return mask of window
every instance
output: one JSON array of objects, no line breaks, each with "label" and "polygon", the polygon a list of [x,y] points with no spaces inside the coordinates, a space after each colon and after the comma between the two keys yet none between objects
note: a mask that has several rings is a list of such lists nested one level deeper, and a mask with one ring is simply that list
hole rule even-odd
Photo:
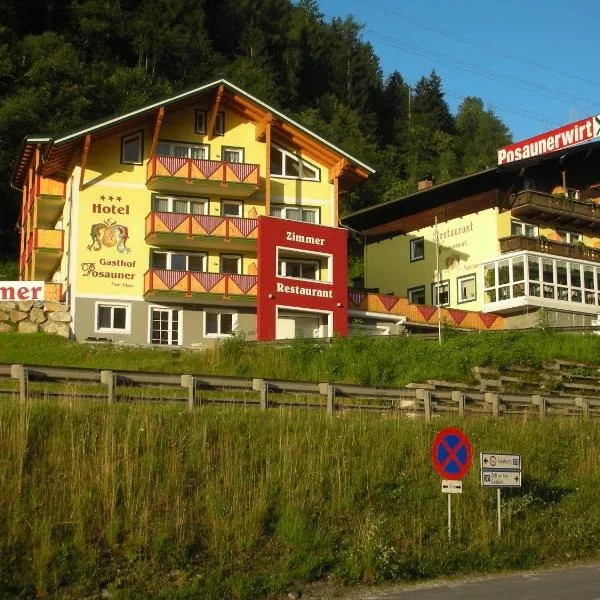
[{"label": "window", "polygon": [[239,255],[223,254],[220,258],[220,272],[227,274],[241,274],[242,270],[242,257]]},{"label": "window", "polygon": [[425,286],[420,286],[416,287],[407,289],[407,294],[409,302],[413,304],[425,304]]},{"label": "window", "polygon": [[222,216],[242,217],[242,213],[243,205],[241,201],[222,200],[221,208],[221,212]]},{"label": "window", "polygon": [[280,177],[288,177],[316,181],[320,181],[320,170],[316,167],[286,150],[275,145],[271,145],[270,174]]},{"label": "window", "polygon": [[206,265],[207,255],[202,253],[192,254],[164,252],[151,250],[151,268],[159,269],[185,271],[206,272]]},{"label": "window", "polygon": [[209,159],[209,145],[193,144],[182,142],[177,142],[159,141],[157,145],[156,154],[160,156],[168,156],[181,158],[202,159]]},{"label": "window", "polygon": [[314,208],[291,207],[279,205],[272,205],[270,212],[271,216],[290,220],[301,221],[315,224],[319,224],[319,209]]},{"label": "window", "polygon": [[238,321],[238,313],[228,312],[205,311],[204,316],[204,337],[219,337],[232,334],[237,329]]},{"label": "window", "polygon": [[96,303],[96,324],[95,331],[98,333],[130,333],[130,312],[131,308],[129,304],[112,304]]},{"label": "window", "polygon": [[470,275],[468,276],[461,277],[457,279],[458,285],[458,303],[474,301],[476,298],[476,279],[475,275]]},{"label": "window", "polygon": [[193,214],[197,215],[208,214],[208,199],[200,198],[195,198],[175,197],[154,195],[152,199],[152,210],[158,212],[166,212],[186,214]]},{"label": "window", "polygon": [[425,238],[421,237],[410,240],[410,261],[412,262],[424,259],[424,239]]},{"label": "window", "polygon": [[180,311],[177,309],[155,308],[151,308],[150,316],[151,324],[151,343],[162,345],[180,345]]},{"label": "window", "polygon": [[539,231],[537,226],[525,223],[515,220],[511,220],[511,235],[519,235],[527,237],[538,237]]},{"label": "window", "polygon": [[556,232],[560,236],[561,242],[568,244],[574,244],[578,243],[583,242],[583,238],[582,234],[557,229]]},{"label": "window", "polygon": [[449,281],[448,280],[444,281],[439,283],[441,284],[433,283],[432,286],[432,304],[437,306],[438,302],[438,287],[439,289],[439,304],[442,306],[446,306],[450,304],[450,294]]},{"label": "window", "polygon": [[205,110],[195,110],[195,133],[206,134],[206,126],[207,114]]},{"label": "window", "polygon": [[223,161],[233,163],[244,163],[244,148],[226,147],[222,147],[222,152],[221,156]]},{"label": "window", "polygon": [[283,259],[278,261],[278,275],[284,277],[289,277],[315,280],[319,280],[319,268],[320,266],[318,261],[298,260]]},{"label": "window", "polygon": [[224,136],[225,131],[225,112],[218,111],[216,117],[214,135]]},{"label": "window", "polygon": [[121,163],[126,164],[142,164],[143,148],[143,132],[141,131],[123,137],[121,141]]}]

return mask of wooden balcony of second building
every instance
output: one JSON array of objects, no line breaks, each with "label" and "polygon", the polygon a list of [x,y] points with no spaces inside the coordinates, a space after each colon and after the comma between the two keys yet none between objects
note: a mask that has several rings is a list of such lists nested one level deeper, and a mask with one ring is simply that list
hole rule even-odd
[{"label": "wooden balcony of second building", "polygon": [[156,155],[151,156],[147,166],[147,187],[152,190],[199,194],[221,194],[228,197],[239,198],[244,198],[249,196],[257,190],[260,182],[260,165],[241,162],[231,162],[171,156]]},{"label": "wooden balcony of second building", "polygon": [[258,219],[218,215],[190,214],[156,211],[152,211],[145,218],[145,239],[148,244],[156,246],[177,249],[200,249],[223,248],[223,243],[227,242],[227,249],[240,251],[256,245],[258,234]]},{"label": "wooden balcony of second building", "polygon": [[255,303],[257,294],[257,276],[241,274],[175,270],[150,268],[144,275],[144,296],[146,300],[191,303],[197,303],[203,300],[218,304],[228,304],[235,303],[242,304]]},{"label": "wooden balcony of second building", "polygon": [[548,239],[544,237],[532,237],[521,235],[513,235],[499,239],[501,254],[523,250],[542,253],[571,259],[588,261],[600,263],[600,248],[595,248],[582,243],[570,244],[559,241]]},{"label": "wooden balcony of second building", "polygon": [[511,215],[529,223],[557,227],[574,231],[593,234],[597,235],[600,230],[600,205],[592,200],[582,200],[569,197],[565,194],[553,194],[531,190],[524,190],[510,196]]}]

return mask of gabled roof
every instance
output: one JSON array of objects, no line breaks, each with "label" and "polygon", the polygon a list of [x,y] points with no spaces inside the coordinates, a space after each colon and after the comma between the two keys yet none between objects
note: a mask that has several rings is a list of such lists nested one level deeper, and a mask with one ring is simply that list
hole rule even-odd
[{"label": "gabled roof", "polygon": [[346,159],[351,166],[364,173],[364,177],[375,172],[372,168],[279,111],[225,79],[222,78],[184,92],[128,112],[104,119],[90,126],[57,136],[29,136],[25,137],[13,166],[11,185],[17,189],[21,189],[30,160],[36,146],[41,146],[43,151],[43,160],[46,164],[52,154],[58,159],[65,159],[70,157],[75,149],[74,145],[88,135],[94,136],[111,129],[149,118],[161,107],[167,107],[192,100],[194,96],[222,86],[227,90],[232,98],[240,98],[257,108],[257,114],[271,114],[281,125],[282,132],[287,131],[291,128],[317,142],[328,152],[340,159]]}]

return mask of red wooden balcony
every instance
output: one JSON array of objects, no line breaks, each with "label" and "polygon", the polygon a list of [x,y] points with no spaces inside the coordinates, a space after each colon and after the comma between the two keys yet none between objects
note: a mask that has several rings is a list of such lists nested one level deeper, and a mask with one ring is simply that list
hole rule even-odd
[{"label": "red wooden balcony", "polygon": [[24,210],[25,216],[37,202],[37,223],[40,227],[49,229],[54,227],[62,212],[65,203],[66,193],[66,184],[58,180],[36,176],[34,184],[28,193]]},{"label": "red wooden balcony", "polygon": [[196,302],[204,297],[209,299],[255,301],[257,293],[257,275],[251,275],[181,271],[161,269],[149,269],[144,275],[144,294],[146,299],[156,300],[157,296],[172,301],[176,299]]},{"label": "red wooden balcony", "polygon": [[229,241],[228,250],[243,249],[255,245],[258,235],[258,219],[205,215],[198,215],[153,211],[146,216],[145,223],[145,239],[147,243],[152,245],[171,248],[199,249],[212,247],[222,248],[222,241]]},{"label": "red wooden balcony", "polygon": [[150,158],[147,167],[147,187],[152,190],[204,194],[222,194],[228,197],[244,198],[249,196],[258,189],[260,179],[259,164],[237,163],[155,155]]},{"label": "red wooden balcony", "polygon": [[32,230],[26,245],[24,258],[21,257],[20,269],[22,274],[25,269],[26,264],[32,260],[32,270],[29,274],[28,279],[35,280],[48,280],[53,275],[60,265],[64,248],[64,231],[60,230],[52,230],[37,228]]}]

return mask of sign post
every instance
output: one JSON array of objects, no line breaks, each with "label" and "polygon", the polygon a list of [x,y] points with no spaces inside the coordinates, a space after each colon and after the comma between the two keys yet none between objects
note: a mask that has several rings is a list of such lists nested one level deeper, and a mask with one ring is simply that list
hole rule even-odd
[{"label": "sign post", "polygon": [[497,453],[482,453],[480,455],[481,477],[481,487],[493,487],[497,488],[497,529],[499,538],[502,532],[501,513],[501,489],[506,488],[521,487],[521,455]]},{"label": "sign post", "polygon": [[432,459],[435,470],[443,477],[442,484],[442,492],[448,494],[448,540],[451,541],[451,495],[455,493],[462,493],[462,483],[461,478],[466,474],[470,467],[472,458],[472,450],[470,442],[464,433],[459,429],[450,427],[444,429],[437,434],[432,445]]}]

